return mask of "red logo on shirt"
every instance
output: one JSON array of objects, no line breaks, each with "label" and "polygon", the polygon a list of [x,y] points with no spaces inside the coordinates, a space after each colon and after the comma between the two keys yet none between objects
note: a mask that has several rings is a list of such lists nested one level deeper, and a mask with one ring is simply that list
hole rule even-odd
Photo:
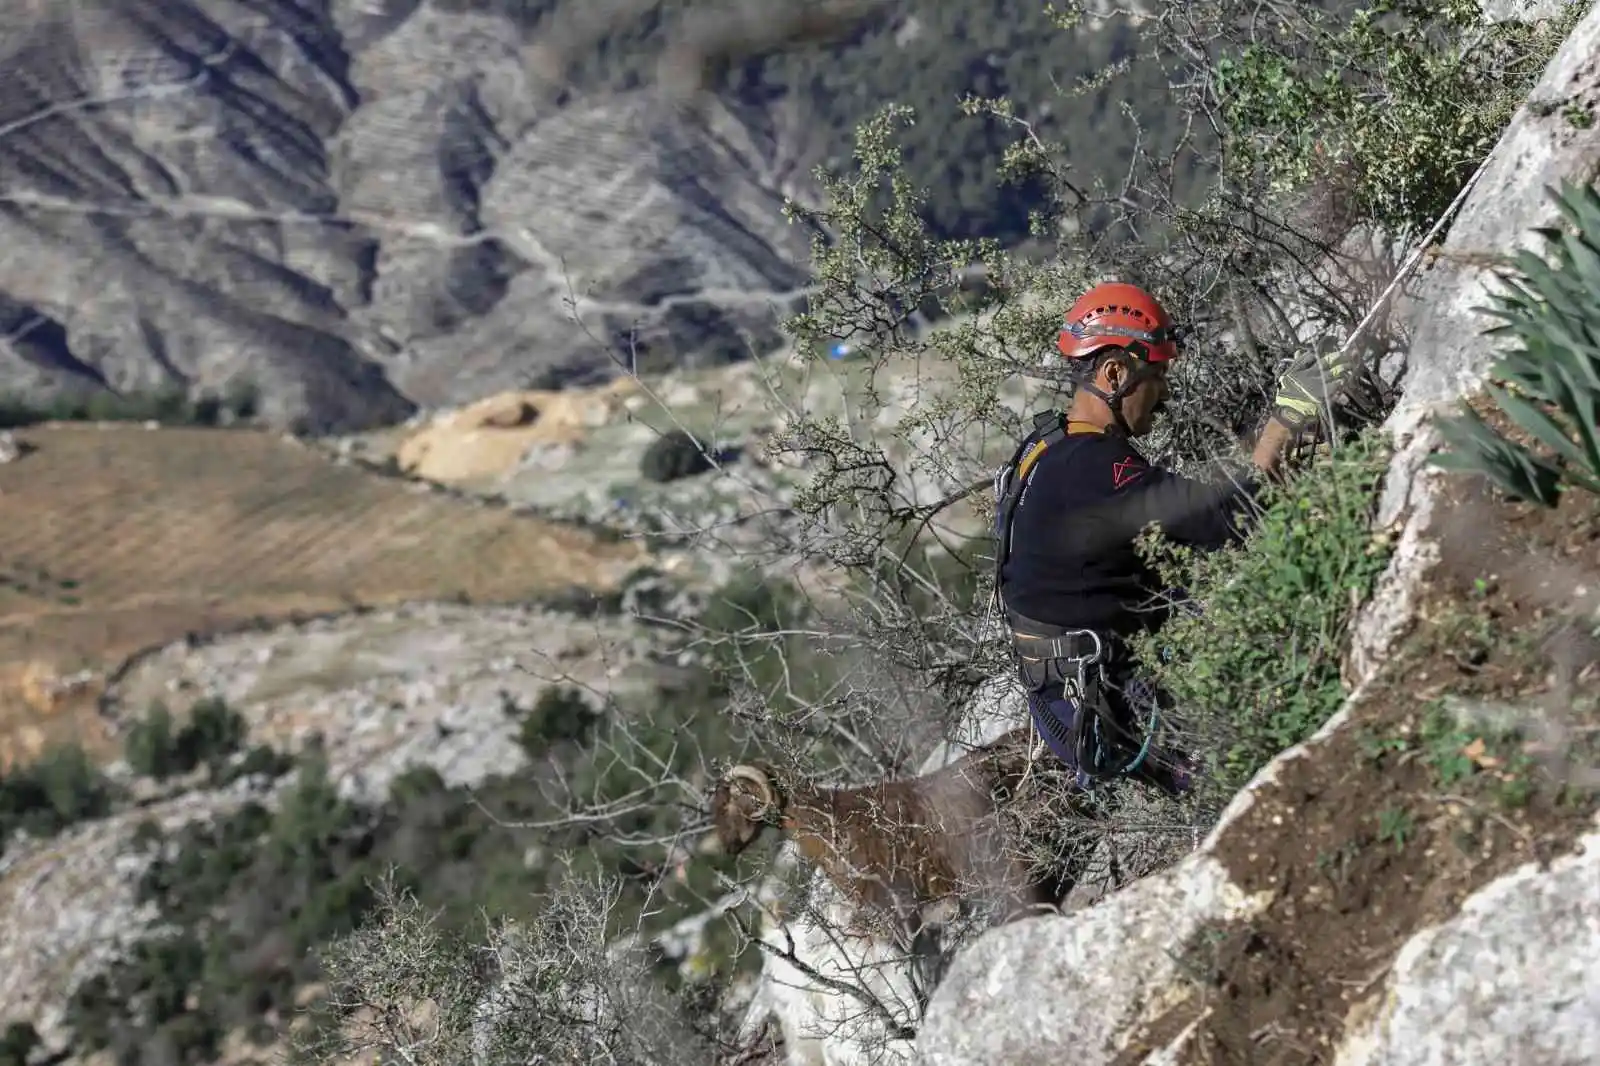
[{"label": "red logo on shirt", "polygon": [[1112,468],[1113,484],[1114,490],[1119,490],[1139,477],[1148,470],[1148,465],[1136,458],[1130,457],[1117,461]]}]

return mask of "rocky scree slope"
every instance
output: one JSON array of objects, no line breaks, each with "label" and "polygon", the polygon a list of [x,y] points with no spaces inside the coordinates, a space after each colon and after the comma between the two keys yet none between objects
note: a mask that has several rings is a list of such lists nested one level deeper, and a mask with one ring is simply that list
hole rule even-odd
[{"label": "rocky scree slope", "polygon": [[[341,796],[381,804],[398,776],[415,767],[430,767],[449,785],[474,787],[495,776],[528,771],[528,757],[517,741],[517,709],[533,706],[548,688],[568,685],[619,698],[648,691],[661,675],[659,633],[619,616],[582,617],[554,608],[419,604],[168,645],[138,659],[106,696],[112,726],[125,730],[158,700],[183,716],[198,699],[221,696],[243,717],[248,732],[243,744],[297,752],[316,739]],[[220,788],[177,777],[163,784],[135,777],[124,762],[107,771],[134,792],[135,803],[107,818],[82,823],[48,840],[10,842],[0,861],[0,1024],[29,1020],[51,1048],[63,1046],[63,1009],[72,991],[146,931],[154,915],[138,901],[137,886],[152,856],[134,845],[140,821],[153,820],[169,832],[191,821],[216,821],[248,801],[271,805],[295,777],[244,776]]]},{"label": "rocky scree slope", "polygon": [[[82,5],[29,5],[16,12],[0,64],[0,332],[0,370],[9,391],[36,396],[74,389],[140,390],[173,383],[217,391],[248,382],[263,391],[265,418],[308,432],[360,428],[546,377],[611,371],[623,336],[636,336],[657,355],[688,362],[739,343],[734,325],[770,330],[772,298],[783,301],[804,285],[807,236],[781,218],[781,195],[767,183],[777,146],[718,106],[678,109],[646,96],[579,99],[558,110],[529,90],[519,30],[503,16],[332,0],[286,5],[255,0],[93,0]],[[578,298],[581,323],[564,304]]]}]

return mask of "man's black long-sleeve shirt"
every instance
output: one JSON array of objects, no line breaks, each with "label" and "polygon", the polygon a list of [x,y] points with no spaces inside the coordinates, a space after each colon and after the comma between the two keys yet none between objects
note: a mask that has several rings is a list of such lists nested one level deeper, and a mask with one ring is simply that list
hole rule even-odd
[{"label": "man's black long-sleeve shirt", "polygon": [[1122,635],[1159,627],[1165,616],[1160,579],[1141,559],[1134,544],[1143,527],[1158,522],[1169,540],[1208,551],[1243,538],[1243,514],[1260,487],[1254,480],[1195,481],[1151,465],[1121,433],[1072,434],[1051,445],[1036,462],[1013,514],[1011,552],[1001,576],[1005,606],[1025,617],[1051,625]]}]

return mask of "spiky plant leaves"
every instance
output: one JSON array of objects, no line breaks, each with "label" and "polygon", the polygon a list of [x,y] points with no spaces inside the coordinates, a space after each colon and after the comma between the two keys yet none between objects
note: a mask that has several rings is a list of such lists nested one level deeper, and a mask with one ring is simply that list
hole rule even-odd
[{"label": "spiky plant leaves", "polygon": [[1487,425],[1475,411],[1463,405],[1459,417],[1439,420],[1438,431],[1450,449],[1432,457],[1433,465],[1443,470],[1481,474],[1508,496],[1531,501],[1546,507],[1554,507],[1559,500],[1561,473],[1559,468],[1504,438]]},{"label": "spiky plant leaves", "polygon": [[1554,507],[1563,487],[1572,485],[1600,495],[1600,189],[1565,181],[1559,190],[1548,190],[1559,211],[1575,232],[1558,227],[1536,228],[1549,253],[1548,260],[1526,249],[1515,256],[1512,273],[1499,277],[1504,289],[1493,297],[1493,306],[1477,308],[1499,321],[1485,335],[1511,334],[1517,344],[1493,366],[1487,391],[1512,422],[1552,453],[1541,457],[1499,435],[1465,406],[1461,417],[1440,421],[1439,431],[1452,450],[1436,455],[1433,463],[1440,468],[1481,473],[1509,495]]}]

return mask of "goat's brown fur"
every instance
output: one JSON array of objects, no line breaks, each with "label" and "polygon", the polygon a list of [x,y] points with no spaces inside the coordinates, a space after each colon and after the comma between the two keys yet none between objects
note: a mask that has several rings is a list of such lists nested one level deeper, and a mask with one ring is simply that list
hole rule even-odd
[{"label": "goat's brown fur", "polygon": [[1012,905],[1054,901],[1047,893],[1029,884],[1005,846],[998,812],[1032,767],[1033,730],[1024,726],[932,773],[914,778],[884,781],[854,788],[823,788],[785,774],[770,765],[744,765],[728,771],[710,799],[715,847],[733,855],[745,849],[768,827],[781,824],[806,859],[824,871],[834,883],[859,902],[896,912],[978,892],[998,892]]}]

